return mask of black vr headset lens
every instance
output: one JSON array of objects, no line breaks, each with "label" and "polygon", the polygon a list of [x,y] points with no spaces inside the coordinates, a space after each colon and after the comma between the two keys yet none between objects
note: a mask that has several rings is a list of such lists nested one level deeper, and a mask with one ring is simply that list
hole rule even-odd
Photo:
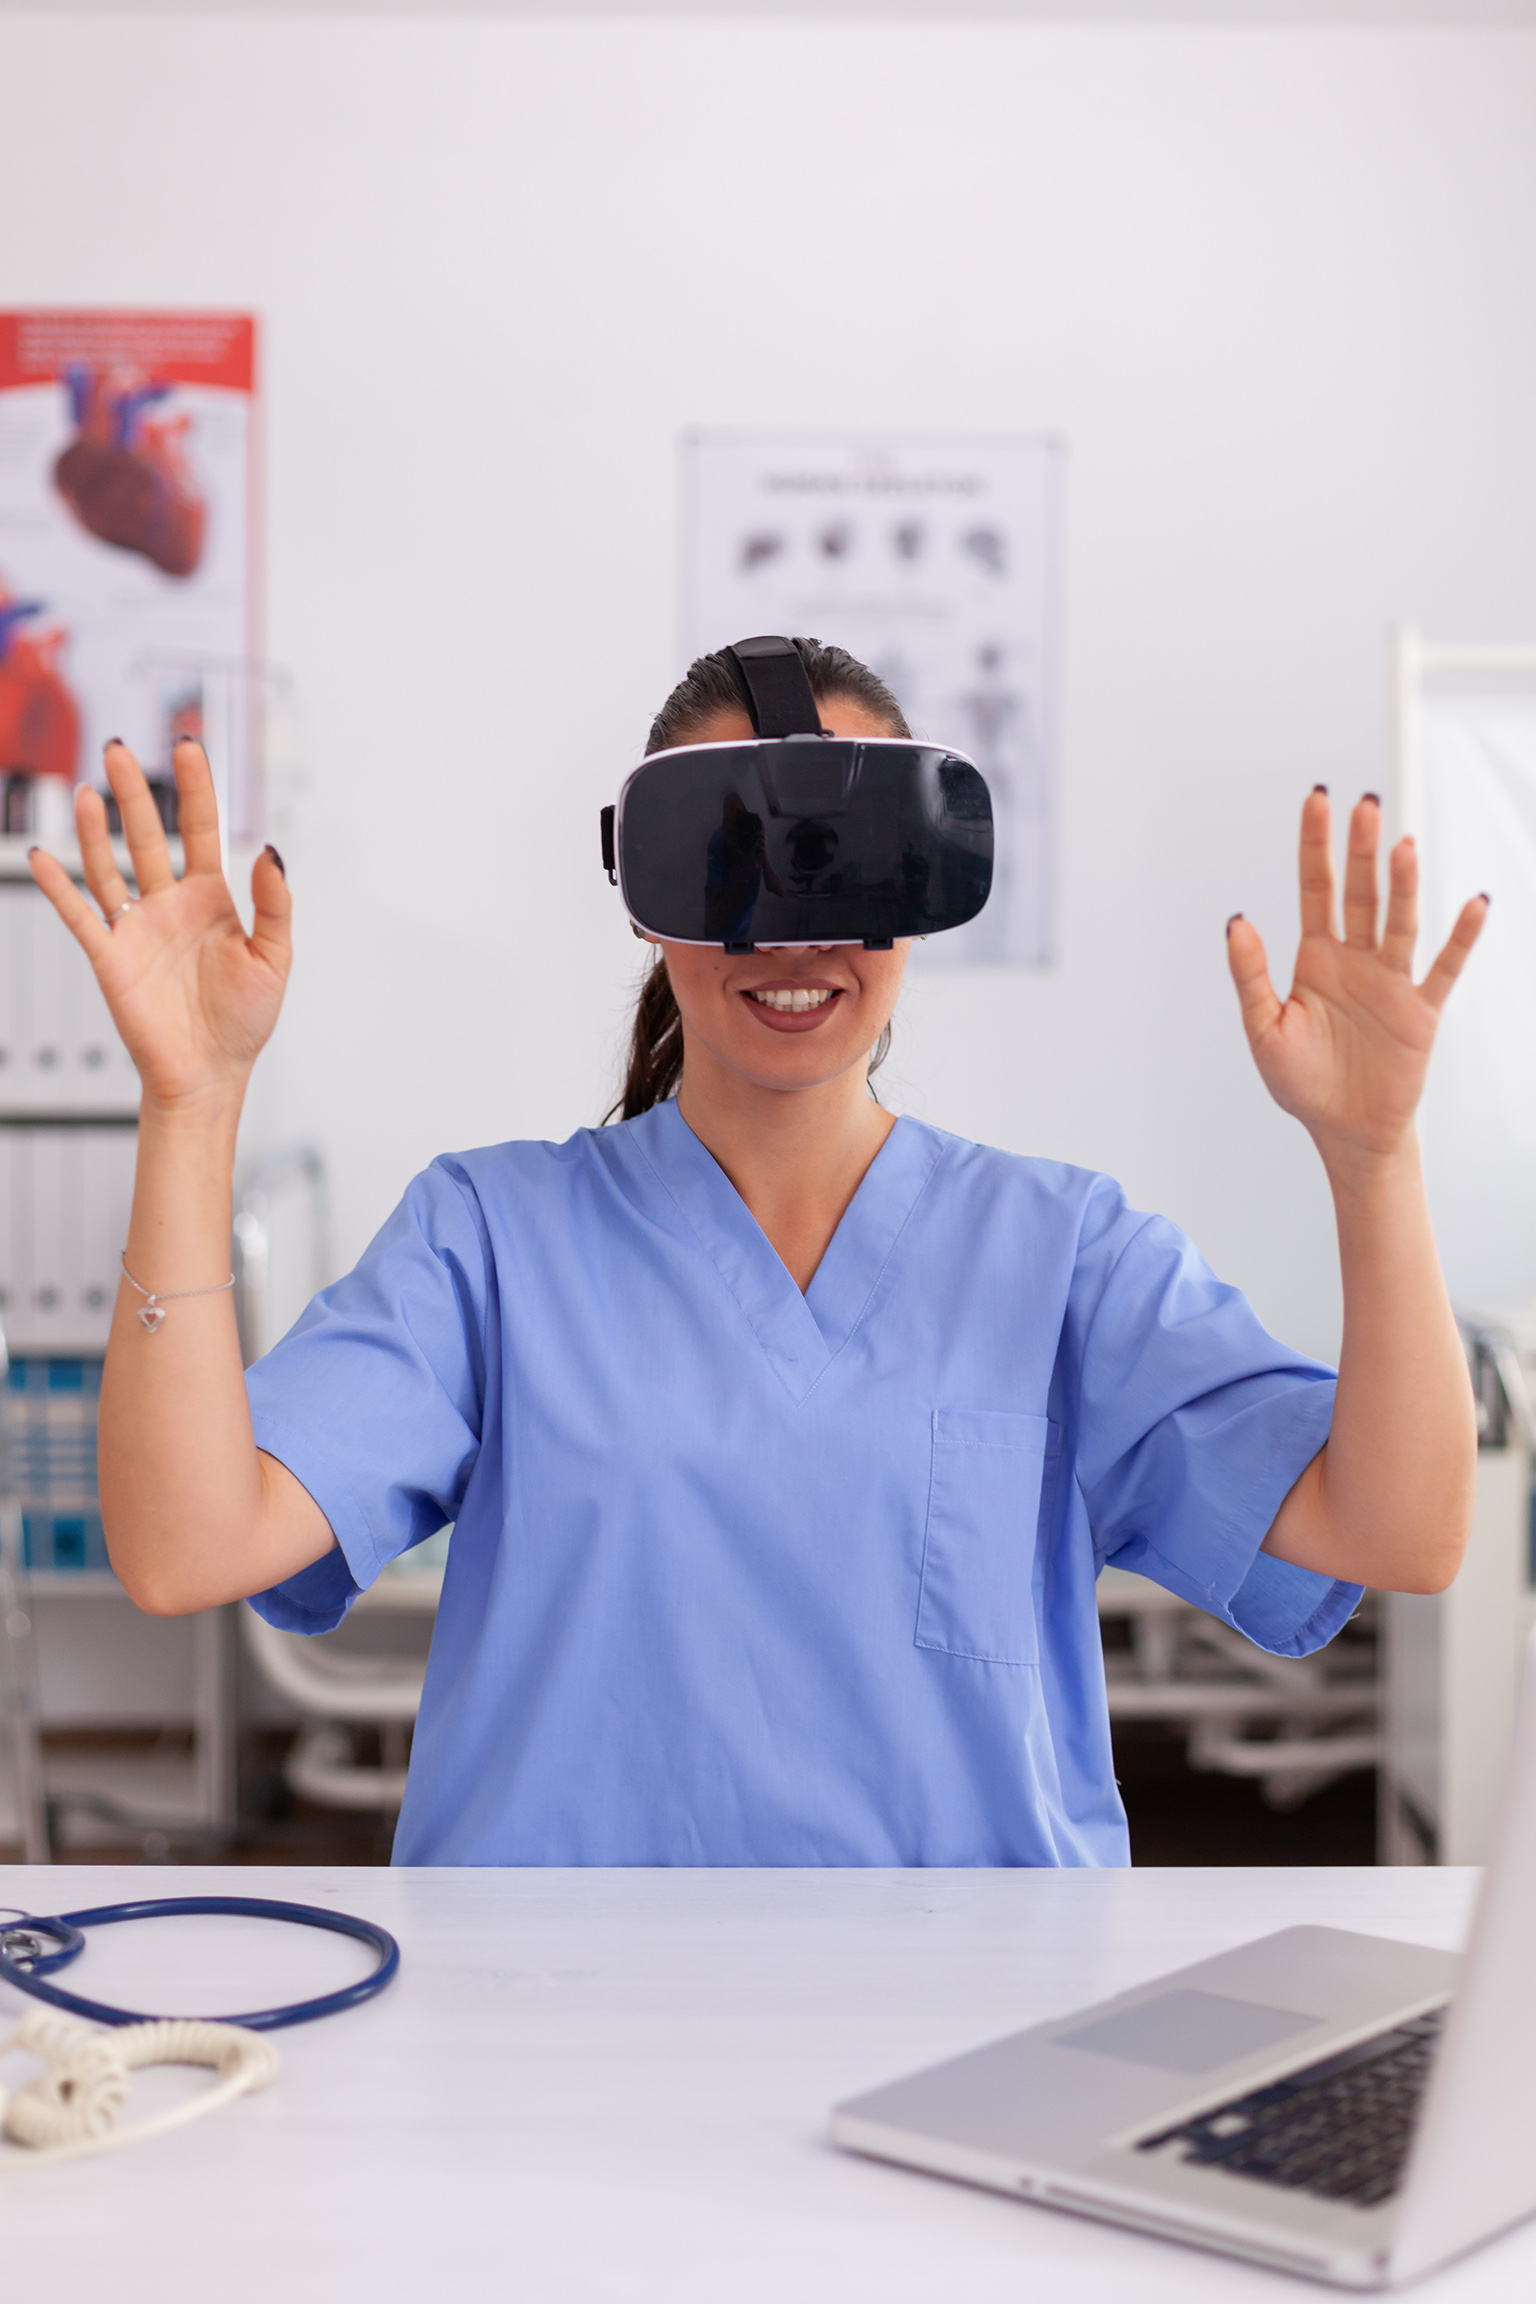
[{"label": "black vr headset lens", "polygon": [[907,741],[794,736],[688,747],[650,756],[625,782],[614,828],[605,823],[605,862],[615,864],[625,904],[636,925],[668,941],[749,949],[755,945],[858,943],[878,947],[959,927],[979,914],[990,891],[993,857],[993,816],[986,784],[970,760],[941,747]]},{"label": "black vr headset lens", "polygon": [[746,950],[758,945],[889,944],[961,926],[981,912],[992,884],[993,830],[988,787],[970,760],[945,749],[904,739],[839,739],[824,734],[801,647],[788,637],[763,634],[726,648],[757,740],[682,747],[649,756],[625,782],[617,808],[602,810],[603,860],[637,926],[665,940]]}]

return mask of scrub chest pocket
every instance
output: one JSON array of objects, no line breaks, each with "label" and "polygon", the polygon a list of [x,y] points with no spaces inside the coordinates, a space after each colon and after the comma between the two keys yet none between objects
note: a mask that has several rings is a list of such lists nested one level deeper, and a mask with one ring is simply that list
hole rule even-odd
[{"label": "scrub chest pocket", "polygon": [[1033,1581],[1042,1486],[1047,1463],[1059,1450],[1059,1433],[1047,1418],[1022,1414],[940,1409],[933,1416],[932,1467],[915,1639],[916,1646],[975,1660],[1012,1665],[1036,1665],[1039,1653]]}]

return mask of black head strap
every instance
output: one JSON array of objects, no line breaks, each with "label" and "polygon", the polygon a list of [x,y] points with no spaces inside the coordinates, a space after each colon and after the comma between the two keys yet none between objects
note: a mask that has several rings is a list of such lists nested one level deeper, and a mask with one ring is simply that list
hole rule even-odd
[{"label": "black head strap", "polygon": [[755,732],[760,738],[822,733],[822,724],[805,666],[795,641],[782,636],[765,635],[745,639],[721,651],[735,663],[743,684]]}]

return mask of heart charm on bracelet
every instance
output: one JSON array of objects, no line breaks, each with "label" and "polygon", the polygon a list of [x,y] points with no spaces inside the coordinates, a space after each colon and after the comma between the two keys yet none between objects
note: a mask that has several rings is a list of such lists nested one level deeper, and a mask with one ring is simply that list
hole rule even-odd
[{"label": "heart charm on bracelet", "polygon": [[[166,1318],[166,1305],[157,1292],[148,1289],[127,1270],[125,1250],[120,1260],[124,1280],[146,1300],[136,1315],[148,1334],[156,1334]],[[213,1286],[164,1292],[172,1300],[221,1294],[234,1288],[234,1276],[232,1272],[227,1281]]]}]

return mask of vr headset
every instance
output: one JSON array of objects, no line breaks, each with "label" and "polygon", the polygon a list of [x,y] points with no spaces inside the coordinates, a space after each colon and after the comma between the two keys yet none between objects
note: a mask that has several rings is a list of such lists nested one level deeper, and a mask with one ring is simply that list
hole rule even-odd
[{"label": "vr headset", "polygon": [[637,929],[671,942],[723,947],[727,951],[848,944],[887,950],[898,938],[925,937],[961,926],[979,914],[991,889],[994,827],[987,784],[969,758],[943,747],[902,739],[838,739],[824,733],[803,659],[789,638],[761,635],[722,651],[736,665],[755,740],[682,747],[650,755],[624,782],[617,806],[601,810],[602,861]]}]

